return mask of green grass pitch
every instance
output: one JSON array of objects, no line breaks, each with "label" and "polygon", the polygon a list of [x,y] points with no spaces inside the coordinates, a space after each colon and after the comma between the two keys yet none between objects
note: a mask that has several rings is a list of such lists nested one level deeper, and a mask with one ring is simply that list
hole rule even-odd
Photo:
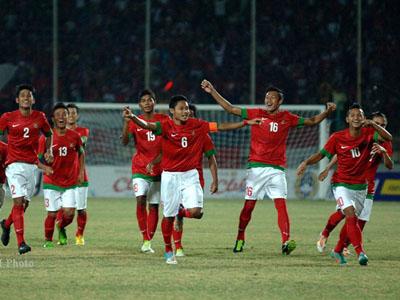
[{"label": "green grass pitch", "polygon": [[[209,200],[205,202],[205,214],[202,220],[185,220],[183,243],[186,257],[178,259],[178,265],[166,265],[162,257],[163,245],[159,226],[153,241],[154,254],[140,254],[141,239],[137,227],[135,212],[135,201],[131,199],[89,199],[89,215],[84,247],[75,246],[73,237],[76,226],[76,221],[66,230],[70,237],[68,246],[57,246],[53,249],[43,249],[43,222],[45,214],[42,198],[34,198],[25,218],[25,234],[27,242],[32,248],[32,252],[22,256],[17,255],[14,231],[8,247],[0,246],[0,298],[5,299],[205,299],[400,299],[400,244],[399,237],[400,203],[375,203],[371,221],[365,227],[364,244],[371,263],[366,267],[359,266],[354,255],[350,257],[348,266],[340,267],[327,255],[321,255],[316,251],[315,244],[328,216],[335,207],[334,202],[322,201],[288,201],[288,208],[291,219],[292,238],[297,241],[297,248],[289,257],[282,257],[280,250],[280,236],[276,222],[276,212],[271,201],[259,201],[247,230],[246,247],[243,253],[233,254],[232,249],[235,240],[238,217],[243,204],[243,200]],[[10,210],[11,202],[8,198],[0,214],[3,219]],[[333,247],[339,232],[337,228],[328,242],[328,248]]]}]

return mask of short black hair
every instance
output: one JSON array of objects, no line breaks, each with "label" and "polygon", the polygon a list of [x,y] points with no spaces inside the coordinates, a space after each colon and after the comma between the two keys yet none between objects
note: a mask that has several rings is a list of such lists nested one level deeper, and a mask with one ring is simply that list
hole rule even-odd
[{"label": "short black hair", "polygon": [[189,105],[189,110],[193,111],[193,117],[196,118],[197,118],[197,108],[195,104],[191,103]]},{"label": "short black hair", "polygon": [[184,101],[189,102],[187,98],[183,95],[175,95],[170,98],[169,107],[170,109],[174,109],[179,101]]},{"label": "short black hair", "polygon": [[379,111],[374,111],[376,112],[372,112],[370,118],[373,119],[375,117],[382,117],[387,125],[387,118],[385,114]]},{"label": "short black hair", "polygon": [[148,95],[154,100],[156,100],[156,97],[154,92],[150,89],[145,89],[139,93],[139,97],[138,101],[140,101],[140,100],[143,96]]},{"label": "short black hair", "polygon": [[57,109],[61,109],[62,108],[66,110],[68,114],[68,108],[64,103],[60,102],[58,103],[57,103],[53,106],[51,116],[53,117],[55,112]]},{"label": "short black hair", "polygon": [[71,103],[67,105],[66,104],[67,109],[72,108],[72,109],[76,109],[76,112],[79,114],[80,109],[79,108],[76,104]]},{"label": "short black hair", "polygon": [[21,91],[27,89],[25,90],[29,90],[32,94],[36,94],[34,93],[36,92],[34,88],[31,84],[28,84],[24,83],[24,84],[17,85],[16,88],[16,98],[19,98],[19,95]]},{"label": "short black hair", "polygon": [[355,109],[359,109],[363,111],[363,110],[360,104],[356,102],[355,102],[351,104],[348,109],[346,115],[347,117],[349,114],[350,110]]},{"label": "short black hair", "polygon": [[284,98],[284,95],[283,90],[280,89],[276,87],[271,85],[272,86],[267,87],[265,94],[267,94],[269,92],[273,91],[277,92],[281,100],[285,99]]}]

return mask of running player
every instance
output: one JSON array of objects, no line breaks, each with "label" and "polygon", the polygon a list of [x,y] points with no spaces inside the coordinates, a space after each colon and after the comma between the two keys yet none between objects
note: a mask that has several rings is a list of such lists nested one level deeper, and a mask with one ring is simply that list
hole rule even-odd
[{"label": "running player", "polygon": [[220,95],[209,81],[203,79],[201,86],[205,92],[209,93],[219,105],[223,107],[229,113],[240,116],[244,119],[255,118],[262,118],[262,125],[251,127],[251,140],[246,183],[246,188],[245,203],[240,215],[239,221],[238,232],[233,252],[242,252],[245,242],[245,230],[249,222],[257,200],[262,200],[265,194],[274,201],[278,216],[278,224],[281,234],[282,247],[281,248],[283,255],[288,255],[296,248],[296,244],[294,240],[290,240],[290,222],[286,206],[287,190],[287,186],[285,174],[286,160],[286,143],[290,128],[294,127],[309,126],[313,126],[318,124],[328,116],[337,107],[332,103],[327,103],[327,107],[325,111],[313,117],[305,119],[286,111],[280,110],[280,106],[284,100],[282,91],[275,87],[270,87],[266,90],[265,99],[265,108],[247,109],[234,106]]},{"label": "running player", "polygon": [[9,242],[11,224],[13,224],[16,234],[19,254],[23,254],[32,250],[26,243],[24,237],[24,212],[28,206],[34,191],[35,185],[35,171],[37,168],[37,153],[39,137],[41,132],[46,136],[46,150],[44,154],[44,159],[49,163],[53,161],[52,148],[52,131],[44,113],[32,109],[32,105],[35,103],[34,90],[31,85],[24,84],[17,86],[16,92],[16,102],[19,107],[16,111],[5,113],[0,117],[0,135],[7,131],[8,135],[8,152],[6,162],[6,177],[14,204],[11,212],[7,220],[1,220],[2,234],[1,238],[3,245],[7,246]]},{"label": "running player", "polygon": [[174,219],[180,209],[180,203],[184,208],[184,213],[185,217],[201,218],[203,214],[203,191],[200,185],[197,167],[198,161],[202,158],[205,137],[210,132],[214,132],[218,130],[232,130],[246,126],[247,124],[252,125],[259,124],[260,119],[231,123],[220,124],[207,122],[199,119],[189,118],[189,109],[187,97],[180,95],[172,97],[169,104],[170,111],[172,115],[172,119],[168,119],[160,122],[148,122],[139,118],[131,112],[129,108],[125,108],[124,113],[124,117],[130,118],[139,126],[145,129],[151,130],[157,135],[162,135],[162,156],[161,165],[162,169],[161,182],[161,200],[164,206],[162,225],[162,230],[165,246],[165,259],[168,264],[176,264],[176,260],[172,250],[171,239]]},{"label": "running player", "polygon": [[[132,184],[137,203],[136,208],[136,215],[139,228],[143,238],[143,243],[140,251],[147,253],[155,253],[151,246],[151,241],[157,228],[158,220],[158,209],[160,201],[160,189],[161,171],[160,164],[155,164],[150,172],[146,171],[146,166],[158,156],[161,150],[161,137],[156,135],[150,130],[146,130],[136,125],[128,116],[123,114],[124,123],[122,131],[122,144],[127,145],[130,138],[133,138],[136,148],[136,152],[132,158]],[[141,92],[139,96],[139,106],[142,112],[139,118],[149,122],[159,122],[170,118],[167,115],[155,113],[155,103],[156,99],[153,91],[146,89]]]},{"label": "running player", "polygon": [[[84,162],[85,156],[81,136],[75,131],[67,128],[68,112],[68,108],[62,103],[57,103],[52,110],[53,132],[53,143],[54,161],[50,165],[52,172],[46,172],[43,176],[43,184],[44,202],[47,212],[47,216],[44,223],[45,235],[45,239],[44,248],[54,248],[53,237],[54,227],[58,211],[62,211],[61,219],[57,224],[57,228],[59,232],[59,245],[67,245],[66,228],[73,220],[77,203],[77,193],[76,189],[84,180],[84,173],[85,167]],[[45,165],[46,163],[43,158],[45,147],[45,139],[42,137],[40,138],[38,155],[40,163]]]},{"label": "running player", "polygon": [[359,104],[353,104],[347,112],[346,121],[349,125],[349,128],[332,134],[328,141],[322,150],[312,155],[300,164],[297,170],[297,175],[302,175],[306,169],[308,165],[315,164],[325,157],[332,158],[336,153],[337,157],[337,169],[332,178],[333,193],[338,206],[345,216],[346,221],[340,233],[340,237],[338,242],[332,253],[332,255],[340,265],[345,265],[347,262],[343,254],[343,249],[349,240],[358,256],[359,265],[368,265],[368,258],[362,245],[362,232],[358,224],[358,220],[356,214],[362,211],[367,192],[366,169],[374,143],[378,141],[391,140],[392,136],[383,128],[371,120],[366,120],[363,111]]},{"label": "running player", "polygon": [[[88,173],[85,167],[84,174],[84,179],[82,183],[76,188],[77,196],[76,200],[77,222],[77,228],[75,236],[75,244],[79,246],[83,246],[85,244],[84,233],[87,221],[87,206],[88,190],[89,182]],[[85,151],[85,158],[87,154],[86,149],[87,142],[89,137],[89,128],[78,126],[79,114],[79,107],[74,104],[67,104],[68,111],[68,115],[67,128],[76,131],[80,135]]]},{"label": "running player", "polygon": [[[373,145],[372,154],[368,162],[366,174],[366,177],[368,185],[366,198],[364,201],[362,210],[358,215],[358,224],[361,230],[362,231],[367,221],[369,221],[372,209],[375,189],[375,176],[379,165],[383,159],[384,164],[386,168],[391,169],[393,168],[393,162],[391,158],[393,152],[392,147],[392,143],[389,141],[385,141],[380,144],[376,143]],[[317,249],[321,254],[325,250],[328,237],[329,237],[330,233],[344,217],[344,215],[339,208],[332,214],[331,214],[325,227],[321,233],[320,238],[317,242]],[[378,125],[384,128],[387,126],[387,118],[382,112],[375,112],[371,114],[371,119]],[[337,155],[335,155],[324,170],[323,170],[319,176],[319,180],[323,181],[327,176],[330,169],[337,163]],[[345,256],[348,252],[346,247],[343,252]]]}]

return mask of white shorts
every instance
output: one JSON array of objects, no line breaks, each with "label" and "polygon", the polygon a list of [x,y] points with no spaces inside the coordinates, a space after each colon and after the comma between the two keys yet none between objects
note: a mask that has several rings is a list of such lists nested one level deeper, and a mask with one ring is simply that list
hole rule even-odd
[{"label": "white shorts", "polygon": [[58,191],[54,190],[46,189],[43,190],[44,196],[44,202],[46,210],[49,211],[53,212],[58,211],[61,207],[66,208],[76,208],[76,197],[77,193],[75,188],[71,189],[68,189],[64,191]]},{"label": "white shorts", "polygon": [[5,197],[5,191],[3,185],[4,184],[0,184],[0,209],[1,209],[4,203]]},{"label": "white shorts", "polygon": [[245,200],[263,200],[266,194],[270,199],[281,198],[287,199],[287,185],[285,173],[283,170],[278,169],[270,167],[259,167],[255,168],[251,168],[247,170],[246,185],[246,189]]},{"label": "white shorts", "polygon": [[357,217],[363,209],[364,207],[364,202],[366,198],[367,194],[367,190],[355,190],[342,186],[334,186],[332,189],[337,205],[337,209],[343,210],[342,211],[348,207],[353,206],[355,209]]},{"label": "white shorts", "polygon": [[364,205],[362,210],[361,211],[358,216],[358,218],[364,221],[368,221],[367,222],[370,220],[370,216],[372,211],[373,204],[373,200],[371,199],[366,198],[364,201]]},{"label": "white shorts", "polygon": [[164,206],[164,211],[163,213],[165,217],[173,217],[178,214],[180,203],[186,208],[203,208],[203,191],[200,184],[198,171],[195,169],[184,172],[169,172],[163,171],[161,177],[161,200]]},{"label": "white shorts", "polygon": [[150,181],[142,178],[133,178],[132,180],[132,184],[133,190],[135,197],[144,196],[146,196],[146,199],[149,204],[159,204],[160,202],[160,185],[161,185],[159,181],[157,182]]},{"label": "white shorts", "polygon": [[23,163],[19,162],[15,162],[7,166],[6,171],[6,175],[10,191],[12,198],[16,198],[23,197],[29,202],[34,193],[36,182],[36,176],[35,171],[37,170],[37,166],[34,164]]},{"label": "white shorts", "polygon": [[78,210],[82,210],[87,208],[87,207],[88,187],[87,186],[83,187],[79,187],[75,188],[76,194],[76,209]]}]

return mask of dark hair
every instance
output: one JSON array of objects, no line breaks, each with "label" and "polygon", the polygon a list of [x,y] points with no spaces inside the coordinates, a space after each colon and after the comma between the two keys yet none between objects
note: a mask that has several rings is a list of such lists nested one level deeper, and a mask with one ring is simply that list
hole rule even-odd
[{"label": "dark hair", "polygon": [[144,89],[143,91],[139,93],[139,102],[140,100],[143,96],[148,95],[154,100],[156,100],[155,93],[150,89]]},{"label": "dark hair", "polygon": [[385,123],[387,124],[387,118],[385,114],[379,111],[374,111],[376,112],[372,112],[370,118],[373,119],[375,117],[381,117],[383,118]]},{"label": "dark hair", "polygon": [[355,109],[359,109],[363,111],[363,110],[360,104],[355,102],[356,103],[352,103],[349,107],[347,111],[346,116],[348,116],[350,111],[350,110]]},{"label": "dark hair", "polygon": [[33,95],[36,92],[33,86],[29,84],[21,84],[16,86],[16,98],[19,98],[19,95],[21,91],[27,89],[25,90],[29,90]]},{"label": "dark hair", "polygon": [[277,92],[281,100],[285,99],[284,98],[284,95],[282,90],[274,86],[269,86],[266,90],[265,94],[267,94],[269,92],[273,91]]},{"label": "dark hair", "polygon": [[175,95],[170,98],[169,107],[170,109],[174,109],[179,101],[184,101],[189,102],[187,98],[183,95]]},{"label": "dark hair", "polygon": [[193,111],[193,117],[196,118],[197,118],[197,108],[195,104],[190,103],[189,106],[189,110]]},{"label": "dark hair", "polygon": [[79,114],[80,109],[79,108],[76,104],[71,103],[67,105],[66,104],[67,109],[72,108],[72,109],[76,109],[76,112]]},{"label": "dark hair", "polygon": [[61,103],[58,103],[53,106],[51,116],[53,117],[56,110],[59,109],[65,109],[68,113],[68,108],[64,103],[60,102]]}]

